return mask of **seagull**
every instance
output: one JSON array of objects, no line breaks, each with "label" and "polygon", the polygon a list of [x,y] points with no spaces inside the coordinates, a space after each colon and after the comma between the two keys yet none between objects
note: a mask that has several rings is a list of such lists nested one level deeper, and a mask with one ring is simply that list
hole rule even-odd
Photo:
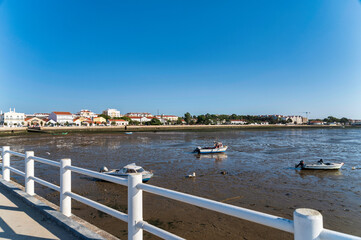
[{"label": "seagull", "polygon": [[46,152],[46,154],[50,155],[50,152]]}]

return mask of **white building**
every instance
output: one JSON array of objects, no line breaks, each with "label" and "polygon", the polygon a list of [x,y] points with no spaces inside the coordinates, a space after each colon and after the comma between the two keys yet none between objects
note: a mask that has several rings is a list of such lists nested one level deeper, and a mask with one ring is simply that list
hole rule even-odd
[{"label": "white building", "polygon": [[166,115],[162,114],[164,115],[156,115],[155,117],[160,120],[163,119],[167,121],[169,121],[173,122],[178,120],[178,116],[172,115]]},{"label": "white building", "polygon": [[136,112],[130,112],[132,113],[127,113],[126,116],[131,117],[152,117],[154,116],[150,113],[142,112],[144,113]]},{"label": "white building", "polygon": [[69,112],[52,112],[49,116],[49,120],[52,120],[62,125],[67,124],[65,123],[72,124],[73,122],[73,115]]},{"label": "white building", "polygon": [[3,125],[11,127],[16,126],[23,126],[25,123],[25,114],[23,113],[16,113],[15,111],[15,107],[12,111],[10,107],[10,111],[3,114],[1,110],[0,117],[0,124]]},{"label": "white building", "polygon": [[84,110],[86,109],[82,110],[76,114],[80,117],[89,118],[91,119],[98,116],[98,115],[93,112],[89,110]]},{"label": "white building", "polygon": [[109,119],[109,123],[110,125],[121,126],[125,126],[129,124],[129,122],[125,120],[121,119]]},{"label": "white building", "polygon": [[142,123],[151,121],[152,118],[142,117],[135,116],[131,117],[128,117],[133,121],[134,121]]},{"label": "white building", "polygon": [[304,122],[304,120],[302,116],[288,116],[283,119],[287,121],[289,119],[291,120],[293,124],[303,124]]},{"label": "white building", "polygon": [[240,119],[235,119],[237,120],[230,120],[230,124],[235,125],[242,125],[248,123],[244,120]]},{"label": "white building", "polygon": [[108,110],[104,110],[103,113],[103,114],[108,116],[112,118],[118,117],[117,118],[121,117],[120,111],[119,111],[115,109],[106,109]]},{"label": "white building", "polygon": [[50,114],[48,113],[34,113],[32,116],[40,118],[48,118]]}]

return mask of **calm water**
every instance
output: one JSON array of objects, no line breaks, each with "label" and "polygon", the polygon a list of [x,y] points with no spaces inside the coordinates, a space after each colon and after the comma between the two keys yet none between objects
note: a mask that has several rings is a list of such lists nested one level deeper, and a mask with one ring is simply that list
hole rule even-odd
[{"label": "calm water", "polygon": [[[55,160],[62,158],[71,158],[73,165],[95,170],[103,166],[110,168],[118,168],[130,163],[134,162],[148,170],[153,170],[155,175],[149,183],[155,185],[212,199],[292,219],[293,210],[300,207],[307,207],[321,211],[324,217],[324,227],[361,236],[361,129],[288,129],[286,130],[249,130],[202,132],[155,132],[133,133],[133,135],[117,134],[71,134],[64,136],[32,135],[0,138],[0,145],[9,145],[15,151],[35,150],[35,155]],[[151,195],[145,194],[144,217],[151,223],[189,239],[239,239],[243,237],[249,239],[261,239],[265,237],[283,239],[289,239],[291,235],[205,210]],[[120,210],[126,211],[126,188],[73,174],[73,191]],[[126,225],[104,214],[73,201],[74,213],[120,237],[126,235]],[[345,162],[341,171],[302,171],[294,169],[294,165],[300,161],[315,162],[321,158],[325,161]],[[199,156],[190,152],[196,147],[211,145],[213,141],[221,141],[230,147],[226,154]],[[51,182],[58,184],[58,169],[37,163],[35,174]],[[37,185],[37,193],[58,204],[57,193]],[[24,166],[23,161],[12,156],[12,164],[23,170]],[[188,179],[184,177],[194,171],[198,176],[194,179]],[[13,175],[18,182],[23,183],[20,177]],[[228,171],[227,175],[220,174],[221,171]],[[149,234],[146,239],[152,238]]]}]

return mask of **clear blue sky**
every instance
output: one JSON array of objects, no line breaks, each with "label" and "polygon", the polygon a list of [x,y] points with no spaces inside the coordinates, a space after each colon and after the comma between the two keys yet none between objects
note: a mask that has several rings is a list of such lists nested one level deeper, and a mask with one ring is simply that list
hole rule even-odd
[{"label": "clear blue sky", "polygon": [[250,1],[82,1],[58,1],[38,0],[20,1],[0,0],[0,110],[8,110],[11,106],[24,113],[63,111],[77,112],[84,108],[99,112],[107,108],[116,108],[122,112],[139,111],[182,115],[188,111],[192,114],[212,113],[261,114],[301,114],[306,111],[312,112],[310,117],[342,116],[361,119],[361,2],[357,0],[332,0],[272,1],[268,0]]}]

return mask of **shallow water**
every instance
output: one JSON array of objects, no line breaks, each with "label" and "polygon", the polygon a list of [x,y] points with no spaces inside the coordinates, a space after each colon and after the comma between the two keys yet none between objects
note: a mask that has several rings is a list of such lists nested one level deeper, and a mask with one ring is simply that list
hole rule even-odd
[{"label": "shallow water", "polygon": [[[239,130],[188,132],[134,132],[133,135],[117,134],[71,134],[64,136],[53,136],[38,134],[24,136],[4,137],[0,138],[0,145],[9,145],[13,150],[22,152],[28,150],[35,150],[35,155],[55,160],[71,157],[73,165],[95,170],[105,166],[109,168],[118,168],[130,163],[134,162],[155,173],[149,184],[184,192],[292,219],[293,210],[300,207],[312,208],[320,211],[324,217],[324,227],[331,229],[361,236],[361,152],[361,129],[349,129],[296,129],[274,130]],[[188,239],[264,239],[266,235],[271,239],[292,239],[291,235],[227,216],[145,193],[144,200],[144,218],[151,223]],[[122,211],[126,211],[126,188],[111,183],[99,181],[73,173],[73,191]],[[73,201],[73,212],[117,236],[124,238],[127,228],[125,224],[106,215]],[[344,167],[339,171],[302,171],[294,169],[294,165],[300,161],[315,162],[321,158],[325,161],[344,162]],[[195,147],[211,145],[213,141],[220,141],[229,146],[226,154],[205,155],[200,156],[191,152]],[[36,163],[36,176],[58,184],[58,169]],[[37,184],[36,193],[58,204],[58,194]],[[12,157],[12,165],[24,169],[23,161],[16,157]],[[189,180],[184,176],[196,171],[197,177]],[[23,180],[12,173],[14,178],[23,185]],[[222,171],[228,171],[226,175],[219,174]],[[155,238],[147,234],[146,239]]]}]

